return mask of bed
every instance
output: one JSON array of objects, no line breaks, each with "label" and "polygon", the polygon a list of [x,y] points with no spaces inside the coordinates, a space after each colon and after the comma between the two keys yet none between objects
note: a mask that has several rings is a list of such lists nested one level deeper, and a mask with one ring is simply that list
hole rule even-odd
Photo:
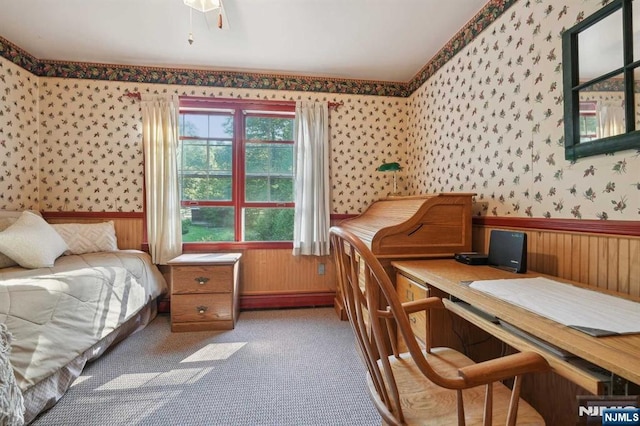
[{"label": "bed", "polygon": [[[23,421],[28,424],[41,412],[53,406],[80,374],[86,363],[99,357],[111,346],[142,328],[156,316],[156,299],[166,291],[166,283],[147,253],[135,250],[114,250],[115,232],[112,224],[88,225],[48,225],[42,218],[34,219],[29,212],[27,227],[31,230],[37,222],[41,242],[56,240],[56,235],[43,233],[42,229],[55,232],[65,243],[53,252],[64,250],[49,266],[35,267],[21,258],[17,265],[0,268],[0,323],[5,324],[11,339],[9,358],[15,380],[24,401]],[[12,259],[15,255],[12,244],[7,244],[5,234],[14,229],[13,225],[0,232],[0,252]],[[88,240],[83,243],[95,246],[80,248],[73,240],[83,235]],[[105,229],[109,243],[98,243],[99,237],[104,237]],[[22,229],[20,238],[25,237]],[[24,213],[14,224],[23,218]]]}]

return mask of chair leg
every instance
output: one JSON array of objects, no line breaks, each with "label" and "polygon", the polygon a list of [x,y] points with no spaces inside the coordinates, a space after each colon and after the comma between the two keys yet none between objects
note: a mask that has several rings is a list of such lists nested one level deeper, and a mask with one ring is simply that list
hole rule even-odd
[{"label": "chair leg", "polygon": [[515,376],[513,386],[507,419],[507,425],[512,426],[516,425],[518,407],[519,403],[519,399],[521,387],[522,376]]},{"label": "chair leg", "polygon": [[465,419],[464,406],[462,390],[458,389],[457,392],[457,406],[458,422],[458,426],[465,426]]},{"label": "chair leg", "polygon": [[483,425],[488,426],[492,426],[492,407],[493,387],[493,383],[487,383],[486,386],[485,402],[484,411]]}]

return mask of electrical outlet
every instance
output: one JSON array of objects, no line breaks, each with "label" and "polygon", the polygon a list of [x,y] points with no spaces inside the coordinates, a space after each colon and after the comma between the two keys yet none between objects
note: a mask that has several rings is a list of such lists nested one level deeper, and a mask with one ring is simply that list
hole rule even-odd
[{"label": "electrical outlet", "polygon": [[319,263],[318,266],[318,274],[320,275],[324,275],[325,273],[325,264],[323,263]]}]

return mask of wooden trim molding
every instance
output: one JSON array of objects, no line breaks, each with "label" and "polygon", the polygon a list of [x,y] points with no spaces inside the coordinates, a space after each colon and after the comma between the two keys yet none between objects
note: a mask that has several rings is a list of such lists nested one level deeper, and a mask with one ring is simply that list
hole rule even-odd
[{"label": "wooden trim molding", "polygon": [[45,219],[56,218],[72,218],[95,219],[105,219],[109,218],[120,219],[144,219],[145,214],[142,212],[92,212],[64,211],[42,211],[41,213]]},{"label": "wooden trim molding", "polygon": [[567,219],[531,218],[523,217],[492,217],[482,216],[473,218],[473,225],[491,227],[497,227],[535,229],[540,229],[557,231],[590,233],[632,236],[636,237],[640,236],[640,221],[591,220]]},{"label": "wooden trim molding", "polygon": [[[538,218],[520,217],[514,217],[474,216],[472,220],[473,225],[491,227],[510,227],[530,229],[539,229],[569,232],[577,232],[632,236],[640,236],[640,221],[595,220]],[[332,223],[358,216],[355,214],[331,214],[331,219]]]},{"label": "wooden trim molding", "polygon": [[240,295],[240,310],[259,309],[288,308],[295,307],[307,307],[334,306],[335,291],[328,291],[326,292],[298,293],[278,293],[264,294]]},{"label": "wooden trim molding", "polygon": [[[329,307],[334,306],[334,301],[336,293],[332,291],[327,292],[305,293],[281,293],[275,294],[239,295],[239,306],[240,310],[264,309],[290,308],[313,307]],[[166,295],[158,299],[158,313],[169,313],[171,308],[171,302],[169,297]]]},{"label": "wooden trim molding", "polygon": [[163,313],[167,314],[170,313],[170,299],[169,299],[166,294],[164,297],[162,296],[157,299],[157,307],[158,313]]},{"label": "wooden trim molding", "polygon": [[282,242],[275,241],[271,242],[250,241],[246,242],[242,241],[230,241],[228,242],[189,242],[183,243],[182,248],[183,253],[192,253],[216,251],[232,251],[258,249],[270,249],[274,250],[283,249],[293,249],[293,242],[286,241]]}]

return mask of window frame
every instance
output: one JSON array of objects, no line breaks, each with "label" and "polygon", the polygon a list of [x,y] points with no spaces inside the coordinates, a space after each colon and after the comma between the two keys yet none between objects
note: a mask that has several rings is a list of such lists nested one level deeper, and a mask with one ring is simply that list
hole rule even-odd
[{"label": "window frame", "polygon": [[[582,123],[584,122],[586,128],[586,121],[585,121],[587,117],[598,117],[597,108],[598,110],[598,101],[580,101],[579,106],[580,106],[579,115],[579,119],[580,123],[579,128],[581,129]],[[584,133],[580,130],[580,134],[579,134],[581,142],[579,143],[584,143],[593,140],[597,139],[597,133]],[[583,136],[585,138],[589,138],[589,140],[585,141],[582,140]],[[589,109],[585,108],[587,105],[594,107]]]},{"label": "window frame", "polygon": [[[269,117],[286,117],[295,119],[295,101],[268,101],[233,99],[207,98],[181,96],[179,114],[196,112],[209,115],[208,110],[230,111],[234,121],[232,141],[232,184],[230,201],[186,201],[181,199],[181,207],[191,207],[196,205],[222,207],[234,207],[234,231],[235,241],[216,242],[183,242],[183,247],[190,251],[225,250],[259,248],[274,249],[281,248],[285,249],[293,247],[293,241],[243,241],[243,212],[245,208],[272,208],[295,207],[295,202],[250,202],[246,200],[245,193],[246,174],[245,157],[247,142],[245,130],[246,118],[250,116]],[[289,143],[295,146],[295,141],[262,141],[269,143]],[[179,140],[182,145],[183,136],[179,136]]]},{"label": "window frame", "polygon": [[[635,113],[635,91],[634,72],[640,69],[640,59],[634,59],[633,20],[633,0],[614,0],[599,10],[562,33],[563,98],[564,102],[564,136],[565,160],[575,161],[581,158],[596,155],[607,154],[625,150],[636,149],[640,147],[640,130],[636,130]],[[606,137],[587,142],[580,142],[579,115],[579,92],[586,87],[604,82],[620,74],[623,75],[623,89],[625,100],[625,114],[626,132],[618,135]],[[582,32],[618,11],[622,9],[623,53],[623,62],[622,66],[604,74],[586,81],[580,81],[579,68],[578,36]],[[640,3],[634,6],[640,7]]]}]

